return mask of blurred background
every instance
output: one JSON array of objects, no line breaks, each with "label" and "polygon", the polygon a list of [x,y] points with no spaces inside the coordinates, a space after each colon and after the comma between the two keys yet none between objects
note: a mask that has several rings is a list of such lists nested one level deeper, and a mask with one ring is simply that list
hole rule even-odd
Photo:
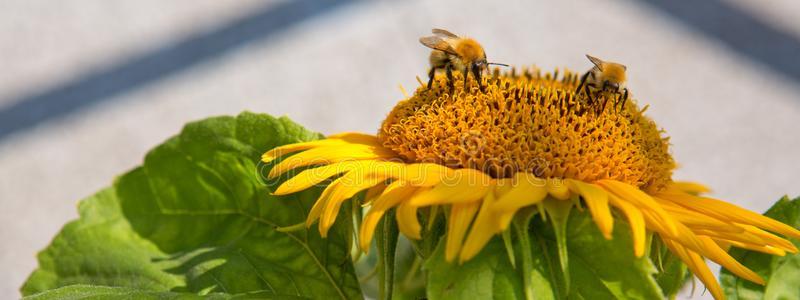
[{"label": "blurred background", "polygon": [[[244,110],[287,116],[311,129],[327,134],[342,131],[376,132],[383,118],[402,96],[398,84],[412,91],[417,85],[415,75],[425,79],[428,51],[416,39],[439,26],[481,40],[491,60],[516,65],[536,64],[546,70],[562,67],[582,72],[590,67],[584,53],[627,64],[630,89],[641,105],[650,104],[648,113],[671,137],[673,155],[681,165],[674,178],[708,183],[716,196],[761,213],[782,195],[800,196],[800,132],[800,2],[795,0],[627,1],[490,1],[468,4],[461,1],[259,1],[255,0],[135,1],[82,0],[78,1],[7,0],[0,2],[0,239],[0,298],[19,298],[18,288],[36,265],[35,256],[66,222],[77,217],[76,202],[111,183],[114,177],[141,163],[146,151],[179,131],[185,122],[215,115],[236,114]],[[687,290],[681,298],[711,299],[699,289],[691,296]]]}]

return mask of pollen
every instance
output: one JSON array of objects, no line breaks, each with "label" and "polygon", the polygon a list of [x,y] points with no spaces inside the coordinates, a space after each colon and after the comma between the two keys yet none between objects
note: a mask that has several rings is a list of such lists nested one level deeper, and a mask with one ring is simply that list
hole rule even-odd
[{"label": "pollen", "polygon": [[578,82],[578,75],[567,70],[560,78],[558,72],[543,74],[536,68],[527,68],[522,72],[511,71],[500,74],[496,69],[491,77],[482,80],[483,89],[472,78],[467,90],[463,88],[464,75],[455,72],[453,90],[444,77],[437,77],[432,88],[420,86],[411,97],[399,102],[383,122],[378,136],[383,146],[396,152],[406,162],[434,163],[454,168],[470,168],[480,170],[495,178],[507,178],[518,172],[528,172],[542,178],[574,179],[589,182],[610,179],[627,183],[649,192],[657,192],[671,183],[671,176],[675,163],[669,152],[669,140],[650,118],[643,114],[647,107],[640,109],[634,101],[618,101],[618,95],[611,93],[601,93],[592,98],[575,92]]}]

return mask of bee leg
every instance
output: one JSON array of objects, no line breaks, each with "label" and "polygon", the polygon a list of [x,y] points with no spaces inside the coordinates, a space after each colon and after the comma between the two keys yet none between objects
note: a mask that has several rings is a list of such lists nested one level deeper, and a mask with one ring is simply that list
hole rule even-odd
[{"label": "bee leg", "polygon": [[587,102],[585,102],[580,111],[581,114],[585,113],[594,103],[595,101],[592,95],[592,89],[596,89],[596,88],[595,84],[591,83],[586,83],[583,87],[583,92],[586,96],[587,98]]},{"label": "bee leg", "polygon": [[584,86],[584,91],[590,101],[590,104],[594,103],[597,100],[592,95],[590,88],[591,87],[596,89],[596,85],[592,83],[586,83]]},{"label": "bee leg", "polygon": [[481,69],[475,66],[472,68],[473,74],[473,75],[479,86],[481,92],[484,92],[484,87],[482,84],[482,74]]},{"label": "bee leg", "polygon": [[431,89],[433,80],[434,80],[435,75],[436,67],[431,67],[431,71],[430,69],[428,76],[429,74],[429,80],[427,84],[427,89]]},{"label": "bee leg", "polygon": [[[608,97],[605,95],[603,95],[603,101],[600,108],[599,107],[599,112],[602,112],[605,108],[607,104],[608,100]],[[604,81],[601,91],[601,93],[607,91],[610,84],[608,81]]]},{"label": "bee leg", "polygon": [[608,98],[604,96],[603,101],[601,105],[598,110],[599,110],[600,114],[601,113],[605,110],[605,106],[606,108],[608,102]]},{"label": "bee leg", "polygon": [[621,111],[624,111],[625,106],[626,102],[627,101],[629,96],[629,92],[627,88],[625,88],[624,87],[623,92],[624,90],[622,98]]},{"label": "bee leg", "polygon": [[[587,82],[588,77],[590,76],[594,77],[592,72],[588,70],[581,78],[580,84],[575,92],[580,93],[582,86],[584,92],[589,100],[588,104],[587,102],[587,106],[589,105],[593,105],[596,101],[596,100],[592,95],[590,88],[590,87],[596,89],[597,87],[594,83],[590,82]],[[586,108],[582,108],[582,112],[586,110]]]},{"label": "bee leg", "polygon": [[575,92],[578,93],[580,92],[582,87],[583,87],[586,82],[587,78],[590,73],[591,72],[586,72],[585,74],[581,76],[580,82]]},{"label": "bee leg", "polygon": [[466,66],[464,69],[463,73],[464,77],[464,89],[465,93],[467,91],[468,83],[469,70],[469,66]]},{"label": "bee leg", "polygon": [[448,63],[445,67],[447,77],[450,89],[451,94],[452,93],[454,89],[454,83],[452,71],[452,66],[449,64]]}]

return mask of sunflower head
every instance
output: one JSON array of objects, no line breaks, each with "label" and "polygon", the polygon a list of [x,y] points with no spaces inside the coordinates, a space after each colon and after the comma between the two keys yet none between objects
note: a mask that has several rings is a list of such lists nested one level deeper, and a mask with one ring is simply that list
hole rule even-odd
[{"label": "sunflower head", "polygon": [[396,152],[407,162],[431,162],[455,168],[471,168],[480,170],[496,178],[507,178],[518,172],[528,172],[544,178],[569,178],[590,182],[605,179],[614,179],[651,191],[662,190],[670,181],[675,164],[669,152],[669,140],[632,100],[623,104],[617,94],[600,93],[593,98],[575,94],[578,75],[566,71],[561,80],[554,79],[559,74],[540,76],[537,69],[527,69],[521,74],[497,74],[486,81],[483,90],[474,84],[463,90],[463,77],[457,72],[452,90],[443,81],[429,89],[421,85],[411,97],[398,103],[383,123],[378,135],[383,146]]},{"label": "sunflower head", "polygon": [[[332,179],[309,212],[305,226],[317,223],[321,236],[326,236],[344,202],[363,192],[364,218],[359,218],[358,245],[367,252],[379,221],[389,212],[396,219],[399,231],[412,240],[423,239],[422,228],[431,226],[438,215],[445,218],[445,259],[462,263],[475,257],[495,235],[508,233],[511,222],[538,213],[555,224],[554,228],[564,228],[574,206],[585,207],[603,236],[610,240],[616,219],[624,218],[631,233],[633,253],[636,257],[645,256],[649,233],[657,235],[666,247],[702,280],[715,298],[723,299],[722,290],[703,259],[710,259],[737,275],[755,283],[763,283],[763,278],[725,253],[727,247],[737,247],[775,255],[799,251],[792,243],[777,235],[800,237],[797,229],[723,201],[701,196],[707,189],[699,184],[672,182],[671,175],[675,164],[669,152],[669,141],[634,101],[620,101],[619,95],[608,92],[575,93],[579,76],[570,72],[541,75],[537,69],[527,69],[521,74],[496,72],[478,86],[473,78],[464,90],[464,77],[456,71],[452,85],[441,75],[430,90],[422,84],[412,96],[398,103],[383,123],[377,136],[357,133],[342,133],[320,140],[281,146],[264,153],[262,160],[273,165],[268,177],[275,178],[291,170],[302,169],[276,188],[273,194],[282,195],[299,191]],[[562,273],[568,275],[564,231],[555,230]],[[427,225],[420,222],[420,215],[424,215]],[[528,233],[517,233],[519,240]]]}]

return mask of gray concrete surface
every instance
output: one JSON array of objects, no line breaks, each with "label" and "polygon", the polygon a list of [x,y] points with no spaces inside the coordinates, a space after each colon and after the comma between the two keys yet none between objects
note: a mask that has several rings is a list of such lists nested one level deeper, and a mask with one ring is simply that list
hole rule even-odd
[{"label": "gray concrete surface", "polygon": [[[161,80],[0,140],[0,263],[5,269],[0,276],[0,298],[19,297],[17,289],[36,265],[34,253],[46,246],[65,222],[76,217],[75,202],[109,184],[115,176],[139,164],[147,150],[180,130],[187,121],[245,110],[288,116],[301,124],[324,133],[351,131],[375,132],[386,113],[402,97],[397,84],[412,90],[416,85],[415,76],[425,77],[427,52],[416,40],[434,27],[443,27],[481,40],[492,60],[518,65],[536,64],[546,69],[562,67],[581,71],[589,67],[584,52],[628,64],[631,91],[641,104],[650,104],[649,114],[671,135],[674,155],[681,165],[674,178],[704,182],[713,188],[715,196],[760,212],[784,194],[800,196],[800,183],[795,174],[800,164],[800,137],[796,131],[800,109],[799,84],[754,61],[748,59],[649,6],[630,1],[574,1],[546,2],[514,1],[467,4],[452,0],[431,2],[417,1],[360,3],[344,7],[293,26],[276,35],[245,46]],[[8,0],[0,4],[0,104],[2,110],[27,93],[48,88],[92,70],[124,63],[126,58],[217,25],[267,3],[260,1],[125,2],[119,1],[60,2]],[[738,0],[729,1],[800,37],[800,11],[794,1],[780,0],[758,5]],[[710,295],[696,292],[692,299],[709,299]]]}]

